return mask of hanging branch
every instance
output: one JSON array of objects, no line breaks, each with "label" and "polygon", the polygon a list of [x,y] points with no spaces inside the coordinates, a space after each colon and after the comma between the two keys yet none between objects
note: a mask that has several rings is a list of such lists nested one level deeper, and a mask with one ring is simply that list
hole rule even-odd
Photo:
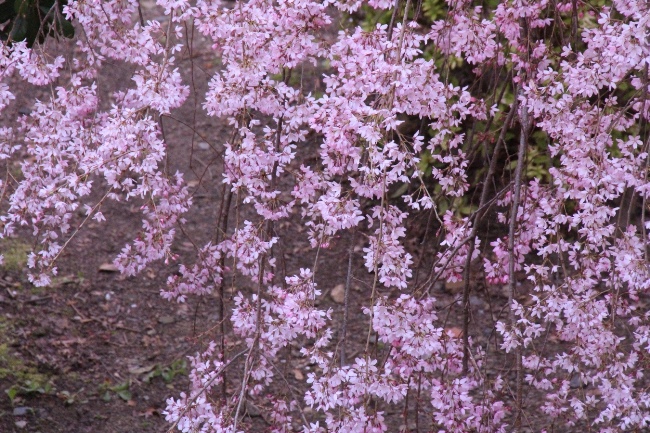
[{"label": "hanging branch", "polygon": [[[498,156],[505,139],[505,134],[509,129],[518,107],[518,101],[515,99],[506,118],[497,141],[495,145],[489,168],[484,180],[479,205],[479,209],[476,213],[473,222],[472,228],[469,237],[468,250],[463,273],[463,299],[462,303],[463,311],[463,374],[467,374],[468,370],[470,353],[469,348],[469,337],[470,305],[469,299],[470,291],[470,270],[473,253],[475,248],[475,243],[471,241],[476,237],[480,222],[486,210],[485,205],[488,200],[488,196],[490,183],[495,173],[498,160]],[[517,94],[517,89],[515,88],[515,94]]]},{"label": "hanging branch", "polygon": [[349,294],[351,286],[352,274],[352,269],[353,259],[356,237],[356,231],[353,230],[351,234],[350,245],[348,251],[348,265],[344,296],[344,307],[343,322],[341,327],[340,348],[340,366],[343,367],[346,363],[346,349],[347,329],[349,310]]},{"label": "hanging branch", "polygon": [[[517,325],[513,304],[517,296],[516,289],[517,284],[515,270],[515,239],[520,198],[521,192],[523,167],[525,160],[529,129],[530,129],[527,107],[523,105],[520,110],[519,116],[521,126],[517,164],[515,172],[515,177],[513,195],[509,224],[508,247],[508,272],[509,278],[508,291],[510,310],[510,325],[513,333]],[[516,362],[516,377],[515,418],[514,425],[515,431],[519,431],[521,424],[523,397],[523,381],[524,375],[522,363],[522,342],[519,342],[515,350]]]}]

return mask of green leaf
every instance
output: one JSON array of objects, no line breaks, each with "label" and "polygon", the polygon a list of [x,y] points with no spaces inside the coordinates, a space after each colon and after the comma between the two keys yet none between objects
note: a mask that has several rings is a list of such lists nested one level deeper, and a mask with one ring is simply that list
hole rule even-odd
[{"label": "green leaf", "polygon": [[25,386],[23,387],[23,391],[27,393],[39,393],[43,394],[46,392],[43,386],[38,382],[36,381],[29,380],[25,381]]},{"label": "green leaf", "polygon": [[31,0],[15,0],[13,4],[15,13],[19,15],[27,13],[27,11],[31,5]]},{"label": "green leaf", "polygon": [[389,197],[393,199],[398,198],[405,194],[408,191],[410,184],[406,183],[404,183]]},{"label": "green leaf", "polygon": [[121,390],[117,392],[118,397],[125,401],[127,401],[131,400],[132,395],[129,390]]},{"label": "green leaf", "polygon": [[5,392],[8,396],[12,405],[15,399],[18,394],[18,390],[16,386],[12,386],[11,388],[5,390]]},{"label": "green leaf", "polygon": [[143,380],[145,383],[149,383],[153,378],[160,376],[162,372],[160,368],[157,364],[155,369],[149,372],[144,375]]},{"label": "green leaf", "polygon": [[39,8],[43,13],[43,17],[47,15],[50,11],[51,10],[53,5],[50,5],[48,6],[41,3],[39,4]]},{"label": "green leaf", "polygon": [[73,38],[75,34],[75,30],[73,26],[68,20],[61,18],[59,22],[59,28],[62,35],[67,38]]},{"label": "green leaf", "polygon": [[128,390],[130,385],[129,381],[124,381],[126,382],[123,382],[110,388],[111,390],[116,392],[126,390]]},{"label": "green leaf", "polygon": [[12,2],[8,0],[1,4],[0,5],[0,23],[3,23],[15,17],[16,13],[14,9],[14,6]]},{"label": "green leaf", "polygon": [[161,374],[162,377],[165,382],[167,383],[171,382],[174,378],[175,375],[173,371],[169,369],[164,369]]},{"label": "green leaf", "polygon": [[12,41],[22,41],[25,39],[27,32],[27,21],[21,17],[17,17],[14,21],[9,36]]},{"label": "green leaf", "polygon": [[443,214],[449,209],[449,205],[447,201],[448,200],[441,199],[438,204],[438,212],[439,214]]},{"label": "green leaf", "polygon": [[6,0],[0,6],[0,23],[6,23],[5,29],[0,30],[0,39],[10,41],[26,41],[29,48],[35,43],[43,43],[48,36],[62,36],[68,38],[73,37],[75,33],[72,25],[62,14],[62,7],[68,4],[68,0]]},{"label": "green leaf", "polygon": [[31,47],[38,38],[39,43],[43,43],[47,34],[49,33],[49,29],[50,27],[47,21],[42,21],[42,32],[41,29],[41,21],[39,17],[37,9],[33,8],[28,11],[27,18],[28,23],[27,28],[26,41],[28,46]]}]

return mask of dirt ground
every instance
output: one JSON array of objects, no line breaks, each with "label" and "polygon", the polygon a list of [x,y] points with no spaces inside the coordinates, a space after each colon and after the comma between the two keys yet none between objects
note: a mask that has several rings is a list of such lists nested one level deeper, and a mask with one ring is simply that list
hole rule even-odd
[{"label": "dirt ground", "polygon": [[[200,334],[213,326],[214,314],[212,300],[192,298],[182,305],[165,301],[159,296],[168,276],[178,268],[157,263],[137,277],[124,279],[110,263],[119,252],[136,234],[141,224],[137,203],[110,203],[102,209],[109,222],[102,224],[93,222],[80,232],[61,257],[58,276],[49,288],[36,288],[29,284],[23,268],[33,240],[27,235],[1,242],[7,260],[0,270],[0,432],[96,432],[162,432],[170,427],[161,414],[167,398],[186,390],[188,369],[186,357],[200,348],[204,339]],[[212,232],[218,205],[215,195],[221,192],[221,176],[204,162],[214,159],[213,150],[181,123],[165,117],[162,121],[169,148],[169,170],[183,170],[194,194],[195,205],[183,229],[190,236]],[[222,126],[204,116],[191,98],[180,111],[173,113],[184,123],[193,125],[216,146],[225,133]],[[1,116],[4,124],[30,112],[35,98],[44,99],[50,89],[36,89],[21,83],[16,102]],[[194,71],[197,87],[204,86],[216,65],[198,52],[191,60],[186,52],[179,65],[187,78]],[[109,64],[97,81],[103,93],[129,85],[129,68],[119,64]],[[191,261],[194,247],[187,237],[179,236],[174,250],[186,261]],[[144,1],[144,19],[163,19],[152,3]],[[21,161],[13,161],[16,169]],[[200,235],[192,240],[203,241]]]},{"label": "dirt ground", "polygon": [[[215,334],[216,298],[189,298],[185,304],[169,303],[159,296],[168,276],[177,270],[176,265],[154,264],[137,277],[124,278],[109,264],[122,248],[136,233],[141,223],[137,203],[109,203],[102,209],[107,223],[90,223],[69,246],[59,262],[59,275],[50,287],[36,289],[28,283],[23,268],[31,240],[28,236],[2,241],[7,263],[0,270],[0,432],[69,432],[118,433],[167,431],[169,425],[162,414],[166,399],[186,390],[188,384],[186,356],[200,350]],[[191,263],[195,254],[194,244],[202,245],[213,237],[222,191],[219,155],[222,141],[228,134],[227,126],[207,116],[200,108],[208,77],[219,65],[199,47],[191,59],[186,52],[180,56],[179,66],[186,79],[193,75],[195,88],[185,106],[162,120],[166,140],[169,145],[169,171],[183,171],[194,195],[194,205],[174,246],[180,262]],[[330,296],[333,289],[345,282],[351,238],[340,238],[320,254],[316,281],[325,294],[319,302],[334,309],[334,325],[339,326],[343,307]],[[308,246],[297,216],[275,228],[283,241],[278,247],[283,271],[288,275],[313,265],[314,253]],[[506,298],[500,291],[488,293],[480,281],[475,281],[471,300],[473,312],[472,332],[477,342],[485,344],[493,336],[494,322],[502,311]],[[428,213],[410,219],[407,243],[421,270],[418,275],[420,282],[425,278],[431,264],[436,229],[427,230]],[[354,247],[352,305],[366,304],[372,277],[365,271],[360,251],[365,245],[363,236],[357,235]],[[460,323],[457,304],[460,294],[457,287],[437,284],[432,289],[446,327],[457,330]],[[128,84],[129,70],[121,65],[111,65],[98,82],[104,91]],[[28,113],[34,97],[45,97],[44,89],[25,88],[19,99],[3,117],[5,121],[18,113]],[[367,319],[358,307],[350,313],[351,348],[367,334]],[[308,367],[289,351],[286,372],[290,382],[303,387]],[[507,375],[509,359],[495,358],[493,362],[502,366]],[[146,19],[158,18],[155,8],[144,9]],[[191,124],[202,136],[193,135]]]}]

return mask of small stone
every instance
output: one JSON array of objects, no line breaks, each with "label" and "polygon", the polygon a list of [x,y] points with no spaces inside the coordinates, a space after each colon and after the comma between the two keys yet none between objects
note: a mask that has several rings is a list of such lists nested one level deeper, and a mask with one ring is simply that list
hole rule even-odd
[{"label": "small stone", "polygon": [[117,266],[111,263],[102,263],[99,268],[99,272],[110,273],[120,272]]},{"label": "small stone", "polygon": [[475,307],[479,307],[483,305],[483,300],[477,296],[472,295],[469,298],[470,305]]},{"label": "small stone", "polygon": [[210,147],[209,143],[202,141],[200,143],[199,141],[197,145],[199,149],[204,150],[209,150],[210,148]]},{"label": "small stone", "polygon": [[174,323],[175,320],[173,316],[162,316],[158,318],[158,322],[165,325]]},{"label": "small stone", "polygon": [[27,421],[22,420],[20,421],[16,421],[15,424],[19,429],[22,429],[26,427],[27,423]]},{"label": "small stone", "polygon": [[570,389],[586,388],[587,386],[588,385],[582,382],[580,374],[574,374],[571,379],[570,382]]},{"label": "small stone", "polygon": [[30,410],[30,408],[28,407],[15,407],[13,410],[13,415],[16,416],[23,416],[27,415]]},{"label": "small stone", "polygon": [[342,284],[338,284],[340,285],[337,285],[331,290],[330,295],[333,301],[340,304],[344,303],[345,299],[345,286]]}]

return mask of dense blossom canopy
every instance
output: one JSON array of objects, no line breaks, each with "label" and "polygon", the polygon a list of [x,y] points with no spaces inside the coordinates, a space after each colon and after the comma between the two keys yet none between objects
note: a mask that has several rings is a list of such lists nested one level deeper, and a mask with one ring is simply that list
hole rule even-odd
[{"label": "dense blossom canopy", "polygon": [[[190,390],[168,400],[166,419],[182,432],[240,432],[252,427],[243,415],[248,401],[261,407],[270,431],[367,433],[408,429],[417,399],[416,420],[432,432],[503,432],[526,427],[554,432],[580,425],[604,432],[650,429],[650,379],[646,370],[650,356],[650,311],[644,302],[650,289],[648,250],[648,144],[650,108],[650,4],[640,0],[587,1],[511,0],[498,1],[328,0],[156,0],[167,19],[142,21],[137,0],[72,0],[62,11],[77,29],[73,50],[57,57],[47,44],[28,48],[25,41],[0,46],[0,109],[11,105],[20,80],[51,89],[50,97],[36,102],[33,112],[0,129],[0,157],[6,161],[25,154],[21,176],[3,181],[2,236],[12,236],[20,226],[29,226],[39,246],[28,258],[32,283],[47,286],[63,249],[80,228],[74,217],[80,211],[101,223],[106,200],[142,202],[142,231],[115,259],[122,273],[134,276],[154,260],[177,261],[172,249],[176,231],[193,204],[182,174],[169,175],[163,168],[167,150],[158,120],[186,102],[191,88],[177,68],[177,56],[187,47],[186,27],[195,26],[221,63],[202,99],[202,109],[231,125],[232,135],[221,137],[224,192],[219,215],[220,235],[198,248],[196,260],[170,277],[162,296],[182,303],[190,296],[220,294],[222,317],[242,343],[239,351],[224,346],[223,335],[191,358]],[[350,360],[341,355],[346,339],[332,321],[332,311],[316,305],[321,291],[316,282],[318,251],[338,237],[355,239],[361,232],[366,243],[360,254],[373,281],[363,305],[348,306],[364,313],[369,326],[367,342]],[[469,276],[479,273],[488,284],[508,289],[508,302],[494,329],[501,358],[513,364],[512,374],[493,374],[485,348],[472,342]],[[316,257],[315,267],[278,279],[273,225],[299,215]],[[431,271],[424,285],[414,282],[416,259],[405,245],[405,221],[420,213],[433,216],[439,243],[430,251]],[[463,315],[463,333],[449,331],[430,292],[435,281],[465,282],[458,302]],[[271,391],[285,380],[276,364],[294,342],[302,344],[301,355],[312,367],[303,389],[283,395]],[[108,61],[132,65],[131,83],[110,93],[110,108],[97,89],[96,77]],[[227,273],[249,278],[251,290],[236,291],[228,304],[222,296]],[[323,88],[318,92],[294,76],[318,70]],[[233,200],[250,211],[236,224],[226,218]],[[498,236],[481,228],[487,218],[496,218],[504,228]],[[363,10],[366,26],[348,23]],[[370,350],[371,333],[385,351]],[[300,160],[307,147],[318,157]],[[484,170],[476,170],[476,155],[485,161]],[[416,121],[421,127],[411,131],[403,125]],[[101,200],[88,199],[98,187]]]}]

